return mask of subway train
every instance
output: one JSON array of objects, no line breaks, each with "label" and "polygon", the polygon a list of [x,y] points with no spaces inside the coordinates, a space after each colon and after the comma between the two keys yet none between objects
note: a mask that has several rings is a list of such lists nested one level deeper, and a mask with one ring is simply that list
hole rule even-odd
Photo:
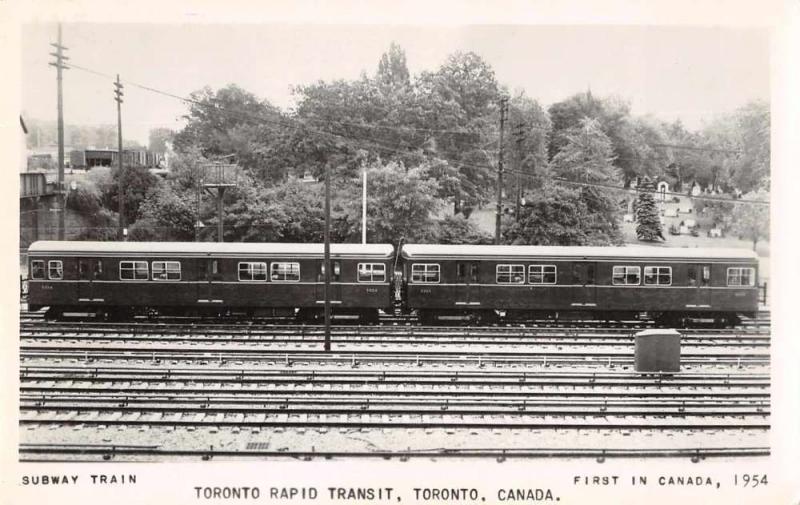
[{"label": "subway train", "polygon": [[[330,304],[335,318],[377,322],[380,312],[414,315],[424,324],[466,321],[478,324],[539,319],[654,320],[658,325],[681,326],[700,319],[724,326],[738,325],[741,316],[754,317],[758,309],[757,255],[748,250],[651,247],[580,247],[404,244],[397,252],[391,244],[331,244]],[[28,302],[30,311],[47,307],[47,317],[58,318],[75,313],[117,318],[152,315],[260,317],[281,316],[319,322],[325,309],[323,244],[257,243],[211,243],[38,241],[28,251]]]}]

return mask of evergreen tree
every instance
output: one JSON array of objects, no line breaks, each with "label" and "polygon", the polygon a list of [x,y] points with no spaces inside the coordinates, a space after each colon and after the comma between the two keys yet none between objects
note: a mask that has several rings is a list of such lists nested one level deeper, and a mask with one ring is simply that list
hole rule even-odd
[{"label": "evergreen tree", "polygon": [[645,178],[638,196],[635,210],[637,226],[636,231],[637,238],[642,241],[657,241],[658,239],[665,240],[663,234],[654,197],[655,188],[653,183],[647,178]]}]

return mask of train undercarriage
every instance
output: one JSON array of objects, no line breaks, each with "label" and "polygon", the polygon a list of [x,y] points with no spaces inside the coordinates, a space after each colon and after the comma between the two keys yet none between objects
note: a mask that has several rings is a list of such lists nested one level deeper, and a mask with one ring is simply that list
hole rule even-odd
[{"label": "train undercarriage", "polygon": [[[440,325],[457,326],[488,326],[502,324],[550,323],[557,324],[584,322],[602,322],[608,324],[652,324],[658,327],[680,328],[699,327],[730,328],[741,324],[741,315],[733,312],[655,312],[621,311],[536,311],[513,310],[503,311],[489,309],[473,310],[422,309],[401,311],[388,308],[383,311],[375,308],[347,309],[333,308],[331,315],[333,324],[380,324],[381,313],[390,314],[400,313],[409,317],[408,322],[428,326]],[[324,324],[324,309],[320,307],[307,308],[187,307],[174,307],[61,306],[49,307],[45,313],[45,319],[56,320],[79,318],[113,321],[124,321],[140,318],[157,319],[161,317],[169,317],[238,320],[274,319],[305,324]],[[756,314],[741,314],[752,318]],[[31,307],[32,311],[43,307]]]}]

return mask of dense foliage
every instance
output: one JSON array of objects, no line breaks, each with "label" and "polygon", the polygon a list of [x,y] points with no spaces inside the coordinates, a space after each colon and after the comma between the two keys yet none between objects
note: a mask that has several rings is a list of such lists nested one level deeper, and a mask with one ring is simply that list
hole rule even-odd
[{"label": "dense foliage", "polygon": [[[226,191],[224,199],[225,241],[321,242],[323,236],[323,181],[329,173],[332,187],[332,240],[351,243],[361,240],[361,182],[364,171],[368,178],[367,229],[369,242],[398,242],[489,243],[493,238],[478,226],[474,211],[494,203],[499,149],[505,150],[503,242],[531,244],[620,244],[620,211],[631,194],[611,188],[627,188],[643,178],[666,180],[675,191],[688,192],[695,188],[716,194],[752,193],[769,186],[769,105],[757,101],[712,121],[700,131],[688,131],[680,122],[670,123],[632,115],[630,104],[617,97],[595,97],[591,92],[577,93],[546,108],[521,90],[509,95],[488,63],[474,52],[457,52],[448,56],[437,69],[411,74],[404,49],[393,43],[378,61],[375,72],[355,79],[311,82],[293,87],[295,106],[286,112],[234,84],[215,90],[208,87],[193,93],[181,131],[154,129],[150,137],[150,149],[170,155],[170,174],[163,180],[128,167],[120,174],[113,170],[89,190],[73,195],[71,205],[113,223],[118,204],[117,181],[121,175],[126,187],[126,216],[136,240],[216,240],[216,199],[201,188],[214,161],[237,164],[236,187]],[[766,217],[746,205],[707,204],[715,224],[759,241],[764,231],[752,232],[745,223],[767,223]],[[644,241],[660,237],[646,192],[640,194],[637,235]],[[500,100],[505,97],[508,105],[503,143],[499,146]],[[100,129],[91,134],[99,143],[111,141],[111,131]]]}]

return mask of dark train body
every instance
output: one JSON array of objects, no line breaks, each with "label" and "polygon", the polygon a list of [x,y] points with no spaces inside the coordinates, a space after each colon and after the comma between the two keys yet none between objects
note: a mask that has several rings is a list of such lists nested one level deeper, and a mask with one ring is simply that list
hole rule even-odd
[{"label": "dark train body", "polygon": [[758,309],[757,255],[746,250],[639,247],[562,247],[527,246],[424,245],[405,245],[402,250],[404,289],[404,300],[407,310],[415,310],[425,322],[440,318],[477,317],[491,320],[501,311],[508,318],[585,318],[627,320],[638,318],[644,314],[662,324],[679,325],[689,318],[712,319],[721,324],[736,324],[739,314],[753,316]]},{"label": "dark train body", "polygon": [[[65,312],[99,312],[123,317],[146,313],[198,315],[241,314],[247,316],[289,316],[298,313],[301,317],[315,319],[324,311],[324,291],[323,245],[317,244],[187,243],[103,242],[46,241],[33,243],[29,249],[29,309],[34,310],[50,306],[50,315],[57,317]],[[379,309],[390,309],[392,305],[391,276],[393,249],[391,245],[331,244],[331,303],[334,313],[340,315],[356,315],[368,320],[377,319]]]},{"label": "dark train body", "polygon": [[[416,313],[424,323],[460,319],[494,322],[501,317],[507,320],[539,318],[628,320],[648,317],[663,325],[679,326],[691,319],[713,319],[717,324],[736,325],[739,315],[754,316],[758,309],[757,256],[747,250],[634,247],[587,247],[404,245],[396,259],[391,244],[331,244],[331,302],[334,314],[375,321],[379,310],[390,311],[398,301],[406,313]],[[29,307],[34,311],[46,306],[53,317],[70,312],[89,312],[126,317],[138,314],[296,316],[304,320],[318,320],[322,314],[324,299],[323,245],[319,244],[76,242],[35,242],[29,249]],[[395,263],[401,274],[392,278]]]}]

